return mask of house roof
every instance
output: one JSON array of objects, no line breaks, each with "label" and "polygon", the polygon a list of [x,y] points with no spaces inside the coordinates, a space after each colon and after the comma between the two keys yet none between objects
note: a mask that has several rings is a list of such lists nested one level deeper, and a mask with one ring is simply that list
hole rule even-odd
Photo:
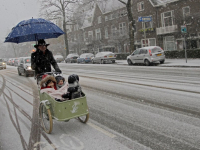
[{"label": "house roof", "polygon": [[[92,9],[87,9],[86,8],[84,14],[85,14],[82,26],[81,27],[82,29],[88,27],[92,26],[93,16],[94,18],[94,12],[97,6],[98,7],[99,7],[102,13],[106,13],[111,12],[118,9],[125,7],[125,5],[117,0],[105,0],[107,1],[102,1],[95,3],[95,2],[91,4],[90,2],[90,8],[91,8],[92,4],[93,5]],[[127,0],[124,0],[122,1],[127,2]]]},{"label": "house roof", "polygon": [[154,7],[162,6],[167,4],[170,3],[175,2],[180,0],[149,0]]},{"label": "house roof", "polygon": [[85,17],[84,15],[85,18],[83,22],[83,24],[81,28],[85,28],[91,26],[92,24],[93,17],[94,15],[95,7],[86,11],[85,12]]},{"label": "house roof", "polygon": [[[104,1],[98,2],[98,5],[100,9],[102,12],[102,13],[106,13],[114,11],[118,9],[120,9],[127,6],[125,6],[125,5],[117,0],[106,0],[108,1]],[[127,0],[126,0],[121,0],[124,1],[126,4]]]}]

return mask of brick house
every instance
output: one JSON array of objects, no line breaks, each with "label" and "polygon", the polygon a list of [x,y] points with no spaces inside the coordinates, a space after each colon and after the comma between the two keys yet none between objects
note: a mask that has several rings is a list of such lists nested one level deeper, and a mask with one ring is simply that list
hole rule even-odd
[{"label": "brick house", "polygon": [[80,54],[86,52],[96,53],[100,51],[111,51],[117,53],[121,53],[125,52],[125,53],[129,51],[128,48],[128,28],[127,30],[128,25],[128,21],[125,4],[124,6],[121,2],[116,2],[116,0],[111,0],[105,3],[103,2],[101,3],[95,4],[93,8],[86,11],[84,11],[85,15],[85,18],[81,24],[72,25],[68,33],[69,38],[70,52],[75,52]]},{"label": "brick house", "polygon": [[[144,27],[144,23],[140,22],[137,22],[136,27],[137,28],[136,39],[141,46],[141,47],[145,46],[149,46],[156,45],[161,46],[165,50],[184,50],[184,35],[186,38],[186,43],[187,49],[200,48],[199,40],[200,36],[200,17],[199,13],[200,11],[199,7],[200,5],[200,1],[196,0],[140,0],[133,0],[132,10],[135,20],[140,16],[152,16],[152,22],[145,22],[146,39],[146,43],[145,40]],[[181,27],[185,24],[187,28],[187,34],[183,34],[181,31]]]},{"label": "brick house", "polygon": [[[198,0],[132,0],[132,11],[133,17],[136,21],[135,44],[135,48],[147,46],[153,46],[157,45],[161,47],[165,50],[184,50],[184,37],[186,37],[186,45],[187,49],[200,48],[200,1]],[[80,24],[72,25],[68,33],[69,37],[69,44],[71,52],[76,52],[80,54],[85,52],[89,52],[96,53],[100,51],[111,51],[117,53],[129,53],[128,21],[128,19],[125,5],[116,0],[110,0],[105,3],[101,3],[95,4],[93,8],[85,11],[85,17],[81,18],[84,20]],[[148,16],[152,17],[152,22],[138,22],[138,17],[143,17]],[[181,31],[181,27],[185,24],[187,28],[187,32],[185,35]]]}]

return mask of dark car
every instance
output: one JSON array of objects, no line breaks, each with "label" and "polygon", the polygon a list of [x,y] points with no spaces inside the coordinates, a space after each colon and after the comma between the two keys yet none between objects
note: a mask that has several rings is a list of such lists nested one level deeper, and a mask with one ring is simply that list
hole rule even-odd
[{"label": "dark car", "polygon": [[68,63],[76,63],[77,61],[77,57],[78,59],[79,55],[75,53],[71,53],[73,54],[70,54],[66,57],[65,62]]},{"label": "dark car", "polygon": [[31,64],[31,57],[23,57],[19,58],[19,63],[17,68],[19,76],[20,75],[24,74],[27,78],[29,75],[35,76],[34,75],[35,71],[33,69],[32,71]]}]

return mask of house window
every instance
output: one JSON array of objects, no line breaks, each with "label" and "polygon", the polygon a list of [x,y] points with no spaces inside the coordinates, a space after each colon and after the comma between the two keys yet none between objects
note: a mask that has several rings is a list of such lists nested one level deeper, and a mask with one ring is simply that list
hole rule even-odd
[{"label": "house window", "polygon": [[113,37],[116,36],[117,30],[117,29],[113,24],[111,27],[111,32]]},{"label": "house window", "polygon": [[137,2],[137,6],[138,12],[145,10],[144,9],[144,2],[139,2],[138,4]]},{"label": "house window", "polygon": [[183,17],[185,18],[190,15],[190,8],[191,7],[187,6],[182,8],[183,10]]},{"label": "house window", "polygon": [[[142,26],[143,30],[145,28],[152,28],[153,26],[153,21],[152,20],[149,22],[142,22]],[[150,16],[151,18],[153,17],[151,16]],[[145,25],[145,26],[144,27],[144,25]]]},{"label": "house window", "polygon": [[108,39],[108,27],[105,27],[105,39]]},{"label": "house window", "polygon": [[96,34],[96,40],[100,40],[101,38],[101,33],[100,28],[95,30]]},{"label": "house window", "polygon": [[123,23],[119,23],[119,31],[121,35],[126,35],[126,23],[124,21]]},{"label": "house window", "polygon": [[109,16],[109,20],[112,20],[113,18],[113,14],[110,14]]},{"label": "house window", "polygon": [[108,16],[105,16],[105,21],[108,21]]},{"label": "house window", "polygon": [[155,38],[151,38],[147,40],[149,40],[149,46],[156,46],[156,39]]},{"label": "house window", "polygon": [[88,41],[90,41],[90,43],[93,39],[93,31],[88,31]]},{"label": "house window", "polygon": [[[146,40],[144,39],[141,40],[142,46],[143,47],[147,47],[149,42],[147,38]],[[145,41],[146,41],[146,42],[145,43]]]},{"label": "house window", "polygon": [[101,16],[99,16],[98,19],[98,24],[102,23],[101,22]]},{"label": "house window", "polygon": [[114,18],[118,18],[119,16],[119,12],[115,12],[114,14]]},{"label": "house window", "polygon": [[87,38],[87,32],[84,32],[83,36],[84,40],[85,42]]},{"label": "house window", "polygon": [[170,26],[174,25],[174,21],[175,23],[174,18],[174,11],[167,11],[169,12],[165,12],[161,14],[162,27]]},{"label": "house window", "polygon": [[167,36],[163,38],[163,43],[164,41],[163,45],[164,43],[164,50],[176,50],[175,39],[174,41],[174,36]]},{"label": "house window", "polygon": [[148,40],[147,38],[145,43],[145,38],[144,40],[143,38],[141,41],[142,45],[142,47],[152,46],[156,46],[156,39],[154,38],[149,38]]}]

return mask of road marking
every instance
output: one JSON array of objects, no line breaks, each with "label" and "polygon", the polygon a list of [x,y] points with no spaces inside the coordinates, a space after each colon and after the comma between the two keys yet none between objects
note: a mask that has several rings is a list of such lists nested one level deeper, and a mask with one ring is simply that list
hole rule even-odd
[{"label": "road marking", "polygon": [[100,127],[89,122],[88,124],[87,122],[88,125],[99,131],[112,138],[115,138],[117,136],[101,128]]}]

